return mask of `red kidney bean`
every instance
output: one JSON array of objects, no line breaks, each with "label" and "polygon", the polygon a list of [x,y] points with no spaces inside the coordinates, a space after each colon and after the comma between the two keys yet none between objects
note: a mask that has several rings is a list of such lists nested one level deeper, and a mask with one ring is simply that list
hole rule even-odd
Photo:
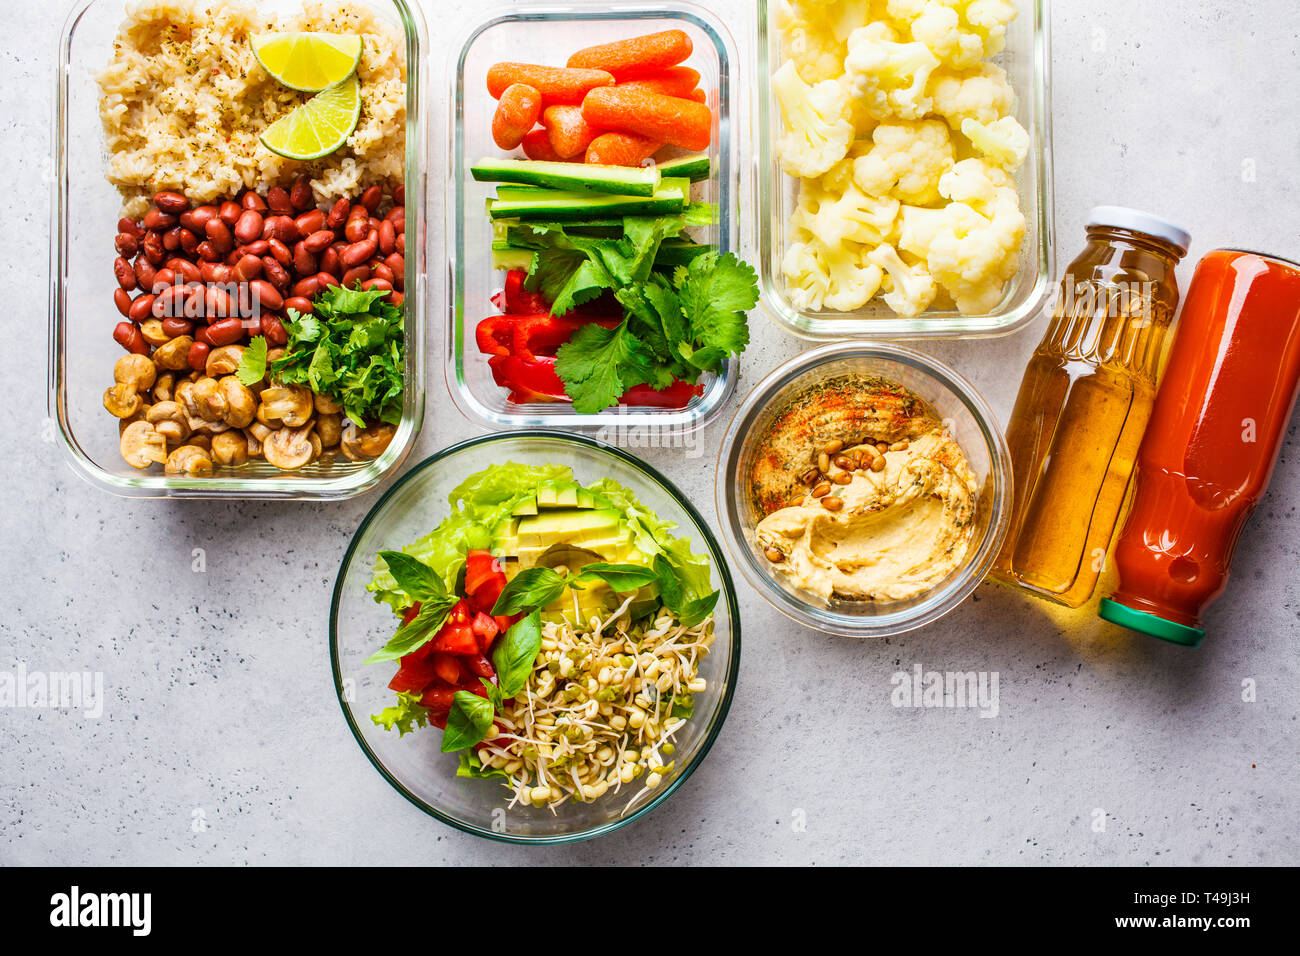
[{"label": "red kidney bean", "polygon": [[208,222],[205,228],[207,239],[220,255],[224,256],[230,253],[234,247],[234,239],[229,225],[223,219],[216,219]]},{"label": "red kidney bean", "polygon": [[261,237],[264,221],[259,211],[248,209],[241,214],[234,227],[233,231],[235,239],[243,245],[257,240]]},{"label": "red kidney bean", "polygon": [[292,309],[303,315],[312,314],[314,310],[313,304],[309,298],[303,296],[295,295],[285,299],[284,304],[285,311]]},{"label": "red kidney bean", "polygon": [[271,283],[263,279],[250,281],[249,287],[262,310],[277,311],[283,307],[283,296]]},{"label": "red kidney bean", "polygon": [[262,197],[252,190],[247,190],[241,198],[241,207],[246,210],[261,212],[268,208]]},{"label": "red kidney bean", "polygon": [[396,231],[391,221],[385,219],[380,225],[378,232],[378,239],[380,252],[385,256],[395,253],[396,243]]},{"label": "red kidney bean", "polygon": [[271,245],[269,240],[258,239],[247,244],[239,250],[242,255],[252,255],[260,257],[269,254],[271,250]]},{"label": "red kidney bean", "polygon": [[[150,292],[136,298],[132,303],[127,317],[138,324],[152,317],[152,309],[156,296]],[[164,331],[166,331],[166,325],[164,321]]]},{"label": "red kidney bean", "polygon": [[166,214],[177,215],[190,209],[190,202],[183,194],[169,190],[158,192],[153,198],[153,204]]},{"label": "red kidney bean", "polygon": [[404,302],[404,294],[398,290],[390,293],[387,299],[390,305],[400,307]]},{"label": "red kidney bean", "polygon": [[268,252],[282,267],[289,268],[292,264],[292,254],[288,246],[283,242],[278,239],[274,239],[267,240]]},{"label": "red kidney bean", "polygon": [[326,288],[340,285],[340,279],[337,277],[326,272],[321,272],[315,277],[318,283],[319,287],[322,291]]},{"label": "red kidney bean", "polygon": [[268,208],[276,214],[288,216],[293,214],[294,210],[289,191],[280,186],[274,186],[269,189],[265,197]]},{"label": "red kidney bean", "polygon": [[154,231],[147,231],[141,243],[141,247],[148,261],[156,267],[162,263],[166,257],[166,252],[159,234]]},{"label": "red kidney bean", "polygon": [[394,281],[394,276],[391,270],[384,264],[380,261],[376,260],[369,263],[371,268],[373,277],[382,279],[390,284]]},{"label": "red kidney bean", "polygon": [[151,310],[152,316],[159,319],[168,318],[184,318],[185,304],[189,295],[189,287],[182,285],[169,285],[161,289],[156,295]]},{"label": "red kidney bean", "polygon": [[215,271],[221,264],[205,261],[201,261],[199,265],[201,281],[208,283],[218,281],[215,277]]},{"label": "red kidney bean", "polygon": [[127,292],[134,291],[138,286],[138,279],[130,262],[126,259],[119,256],[114,261],[113,266],[115,277],[120,287]]},{"label": "red kidney bean", "polygon": [[119,255],[128,259],[133,257],[137,254],[139,247],[139,242],[136,236],[132,234],[124,232],[119,232],[115,239],[115,248]]},{"label": "red kidney bean", "polygon": [[137,354],[148,354],[149,348],[139,328],[129,321],[122,321],[117,324],[113,333],[113,338],[125,349],[129,352]]},{"label": "red kidney bean", "polygon": [[378,289],[392,293],[393,289],[392,284],[387,280],[380,278],[372,278],[362,283],[361,288],[366,291]]},{"label": "red kidney bean", "polygon": [[394,252],[383,259],[384,263],[395,276],[400,276],[404,274],[405,266],[404,257],[399,253]]},{"label": "red kidney bean", "polygon": [[369,230],[369,218],[365,213],[364,207],[358,206],[353,209],[344,228],[344,237],[350,242],[357,242],[364,238]]},{"label": "red kidney bean", "polygon": [[206,240],[198,244],[196,249],[196,253],[201,259],[212,262],[221,262],[224,256],[215,246],[211,241]]},{"label": "red kidney bean", "polygon": [[373,235],[350,245],[340,254],[340,261],[345,268],[352,268],[360,265],[373,257],[378,249],[378,235]]},{"label": "red kidney bean", "polygon": [[261,258],[250,254],[246,254],[240,258],[233,269],[233,277],[238,282],[247,282],[261,277],[263,270],[263,262]]},{"label": "red kidney bean", "polygon": [[343,270],[337,249],[330,247],[323,251],[319,258],[319,266],[321,271],[337,276],[341,275]]},{"label": "red kidney bean", "polygon": [[338,230],[346,224],[351,207],[350,201],[345,197],[337,200],[332,207],[326,219],[326,223],[327,227],[334,230]]},{"label": "red kidney bean", "polygon": [[171,269],[174,275],[179,276],[185,283],[197,283],[203,281],[202,272],[198,266],[188,260],[180,258],[169,260],[167,267]]},{"label": "red kidney bean", "polygon": [[293,251],[294,257],[293,263],[294,269],[299,275],[315,274],[319,270],[316,256],[306,247],[305,241],[296,244]]},{"label": "red kidney bean", "polygon": [[223,289],[215,286],[208,286],[204,292],[204,312],[210,324],[215,324],[216,320],[239,315],[236,302]]},{"label": "red kidney bean", "polygon": [[156,292],[163,288],[166,288],[177,284],[174,270],[165,267],[158,270],[155,275],[152,289]]},{"label": "red kidney bean", "polygon": [[[326,229],[321,229],[307,234],[301,245],[308,252],[315,255],[323,252],[333,244],[335,236],[333,231]],[[308,270],[299,270],[303,273]],[[312,272],[317,271],[313,268]]]},{"label": "red kidney bean", "polygon": [[396,240],[396,252],[404,256],[406,251],[406,242],[404,233],[399,233]]},{"label": "red kidney bean", "polygon": [[265,278],[278,289],[284,290],[288,288],[292,280],[287,270],[273,257],[267,256],[262,259]]},{"label": "red kidney bean", "polygon": [[233,267],[244,254],[238,249],[232,249],[231,252],[226,255],[224,261],[226,265]]},{"label": "red kidney bean", "polygon": [[194,323],[190,320],[178,317],[169,317],[163,319],[161,324],[163,332],[172,338],[184,335],[189,335],[193,334],[194,328]]},{"label": "red kidney bean", "polygon": [[274,347],[282,347],[287,344],[288,336],[280,318],[275,315],[267,314],[260,317],[260,330],[270,345]]},{"label": "red kidney bean", "polygon": [[322,287],[318,276],[308,276],[295,283],[292,289],[292,297],[287,302],[295,298],[308,301],[320,292]]},{"label": "red kidney bean", "polygon": [[239,203],[228,200],[221,203],[219,207],[218,215],[221,221],[228,227],[233,227],[238,220],[243,211]]},{"label": "red kidney bean", "polygon": [[196,251],[200,240],[197,237],[195,233],[188,229],[181,227],[179,232],[181,249],[188,255],[192,256],[196,255]]},{"label": "red kidney bean", "polygon": [[326,219],[325,214],[318,209],[313,209],[303,213],[295,218],[295,225],[301,235],[305,236],[325,228]]},{"label": "red kidney bean", "polygon": [[404,231],[405,221],[405,210],[403,206],[394,206],[385,217],[385,221],[392,223],[396,231],[400,232]]},{"label": "red kidney bean", "polygon": [[207,338],[213,346],[220,347],[233,344],[241,340],[244,336],[244,330],[242,321],[239,317],[222,318],[210,324],[207,328]]},{"label": "red kidney bean", "polygon": [[187,364],[192,370],[201,372],[205,370],[208,358],[212,347],[207,343],[195,340],[187,351]]},{"label": "red kidney bean", "polygon": [[142,236],[143,230],[139,224],[134,220],[128,217],[122,217],[118,223],[118,232],[127,234],[138,239]]},{"label": "red kidney bean", "polygon": [[196,207],[192,210],[181,215],[181,224],[192,231],[198,234],[202,233],[207,222],[219,215],[219,207],[211,204]]},{"label": "red kidney bean", "polygon": [[219,283],[224,283],[232,281],[233,277],[233,269],[223,263],[214,264],[213,272],[214,278],[212,281]]},{"label": "red kidney bean", "polygon": [[183,227],[176,226],[164,233],[162,238],[164,249],[171,253],[180,250],[181,246],[180,234]]},{"label": "red kidney bean", "polygon": [[314,204],[314,196],[312,191],[310,178],[304,174],[296,180],[290,192],[290,201],[294,208],[302,213],[310,209]]},{"label": "red kidney bean", "polygon": [[115,306],[123,317],[128,317],[132,303],[132,299],[128,291],[122,288],[114,289],[113,296]]},{"label": "red kidney bean", "polygon": [[275,238],[288,245],[298,241],[302,238],[293,219],[287,216],[277,216],[274,221],[271,235],[265,238]]},{"label": "red kidney bean", "polygon": [[404,184],[400,184],[393,190],[393,201],[395,205],[404,206],[404,201],[405,195]]},{"label": "red kidney bean", "polygon": [[147,229],[159,231],[164,231],[173,227],[178,224],[178,217],[155,208],[147,212],[142,222]]},{"label": "red kidney bean", "polygon": [[340,281],[345,288],[353,288],[356,283],[368,280],[371,276],[371,271],[369,265],[361,265],[349,269],[344,273]]},{"label": "red kidney bean", "polygon": [[381,187],[377,185],[373,185],[365,190],[362,194],[359,201],[369,212],[373,213],[379,206],[383,195]]},{"label": "red kidney bean", "polygon": [[203,325],[195,329],[193,334],[196,341],[211,346],[212,344],[209,333],[209,326]]},{"label": "red kidney bean", "polygon": [[146,256],[142,254],[138,255],[134,263],[134,271],[136,275],[138,283],[141,288],[151,288],[154,282],[157,270],[153,264],[149,262]]}]

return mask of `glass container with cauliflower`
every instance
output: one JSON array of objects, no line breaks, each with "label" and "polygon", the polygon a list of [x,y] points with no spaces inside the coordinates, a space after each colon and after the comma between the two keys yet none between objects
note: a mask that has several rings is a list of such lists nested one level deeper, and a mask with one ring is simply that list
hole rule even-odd
[{"label": "glass container with cauliflower", "polygon": [[1005,0],[780,0],[766,9],[771,93],[764,100],[762,149],[771,176],[764,183],[763,285],[780,319],[796,333],[812,337],[872,334],[975,334],[1010,330],[1030,318],[1048,285],[1051,229],[1047,224],[1045,138],[1042,119],[1045,82],[1023,55],[1032,42],[1044,42],[1041,5]]}]

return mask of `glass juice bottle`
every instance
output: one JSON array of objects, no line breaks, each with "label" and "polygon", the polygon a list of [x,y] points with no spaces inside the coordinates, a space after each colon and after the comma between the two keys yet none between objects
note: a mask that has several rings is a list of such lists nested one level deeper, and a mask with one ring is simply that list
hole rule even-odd
[{"label": "glass juice bottle", "polygon": [[1099,578],[1153,404],[1165,339],[1179,300],[1174,269],[1189,247],[1190,234],[1163,219],[1131,209],[1105,206],[1092,209],[1087,222],[1087,244],[1061,281],[1047,332],[1028,363],[1007,433],[1014,468],[1013,520],[991,576],[1068,607],[1079,607],[1091,597]]}]

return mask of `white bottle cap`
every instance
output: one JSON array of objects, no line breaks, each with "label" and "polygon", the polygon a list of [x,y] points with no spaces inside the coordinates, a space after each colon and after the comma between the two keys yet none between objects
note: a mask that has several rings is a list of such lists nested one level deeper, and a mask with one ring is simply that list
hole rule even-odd
[{"label": "white bottle cap", "polygon": [[1117,228],[1148,234],[1168,242],[1179,250],[1180,255],[1186,255],[1190,245],[1191,237],[1187,231],[1165,219],[1139,210],[1118,206],[1103,205],[1094,207],[1089,211],[1086,226],[1091,227],[1095,226]]}]

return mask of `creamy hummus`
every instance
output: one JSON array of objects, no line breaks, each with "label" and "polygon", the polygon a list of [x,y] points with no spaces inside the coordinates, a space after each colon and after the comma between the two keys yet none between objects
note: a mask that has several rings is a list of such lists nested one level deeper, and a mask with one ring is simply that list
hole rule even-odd
[{"label": "creamy hummus", "polygon": [[[796,586],[821,597],[869,601],[898,601],[916,597],[935,586],[964,562],[973,535],[978,486],[968,460],[928,406],[913,397],[892,423],[891,434],[881,434],[879,422],[872,429],[876,434],[854,436],[828,458],[839,463],[822,470],[818,463],[829,440],[824,429],[816,443],[798,452],[786,445],[785,473],[798,475],[802,492],[762,518],[754,534],[773,572],[789,577]],[[855,384],[863,401],[872,400],[883,383],[897,410],[901,389],[884,383],[860,381]],[[860,429],[860,416],[852,423]]]}]

